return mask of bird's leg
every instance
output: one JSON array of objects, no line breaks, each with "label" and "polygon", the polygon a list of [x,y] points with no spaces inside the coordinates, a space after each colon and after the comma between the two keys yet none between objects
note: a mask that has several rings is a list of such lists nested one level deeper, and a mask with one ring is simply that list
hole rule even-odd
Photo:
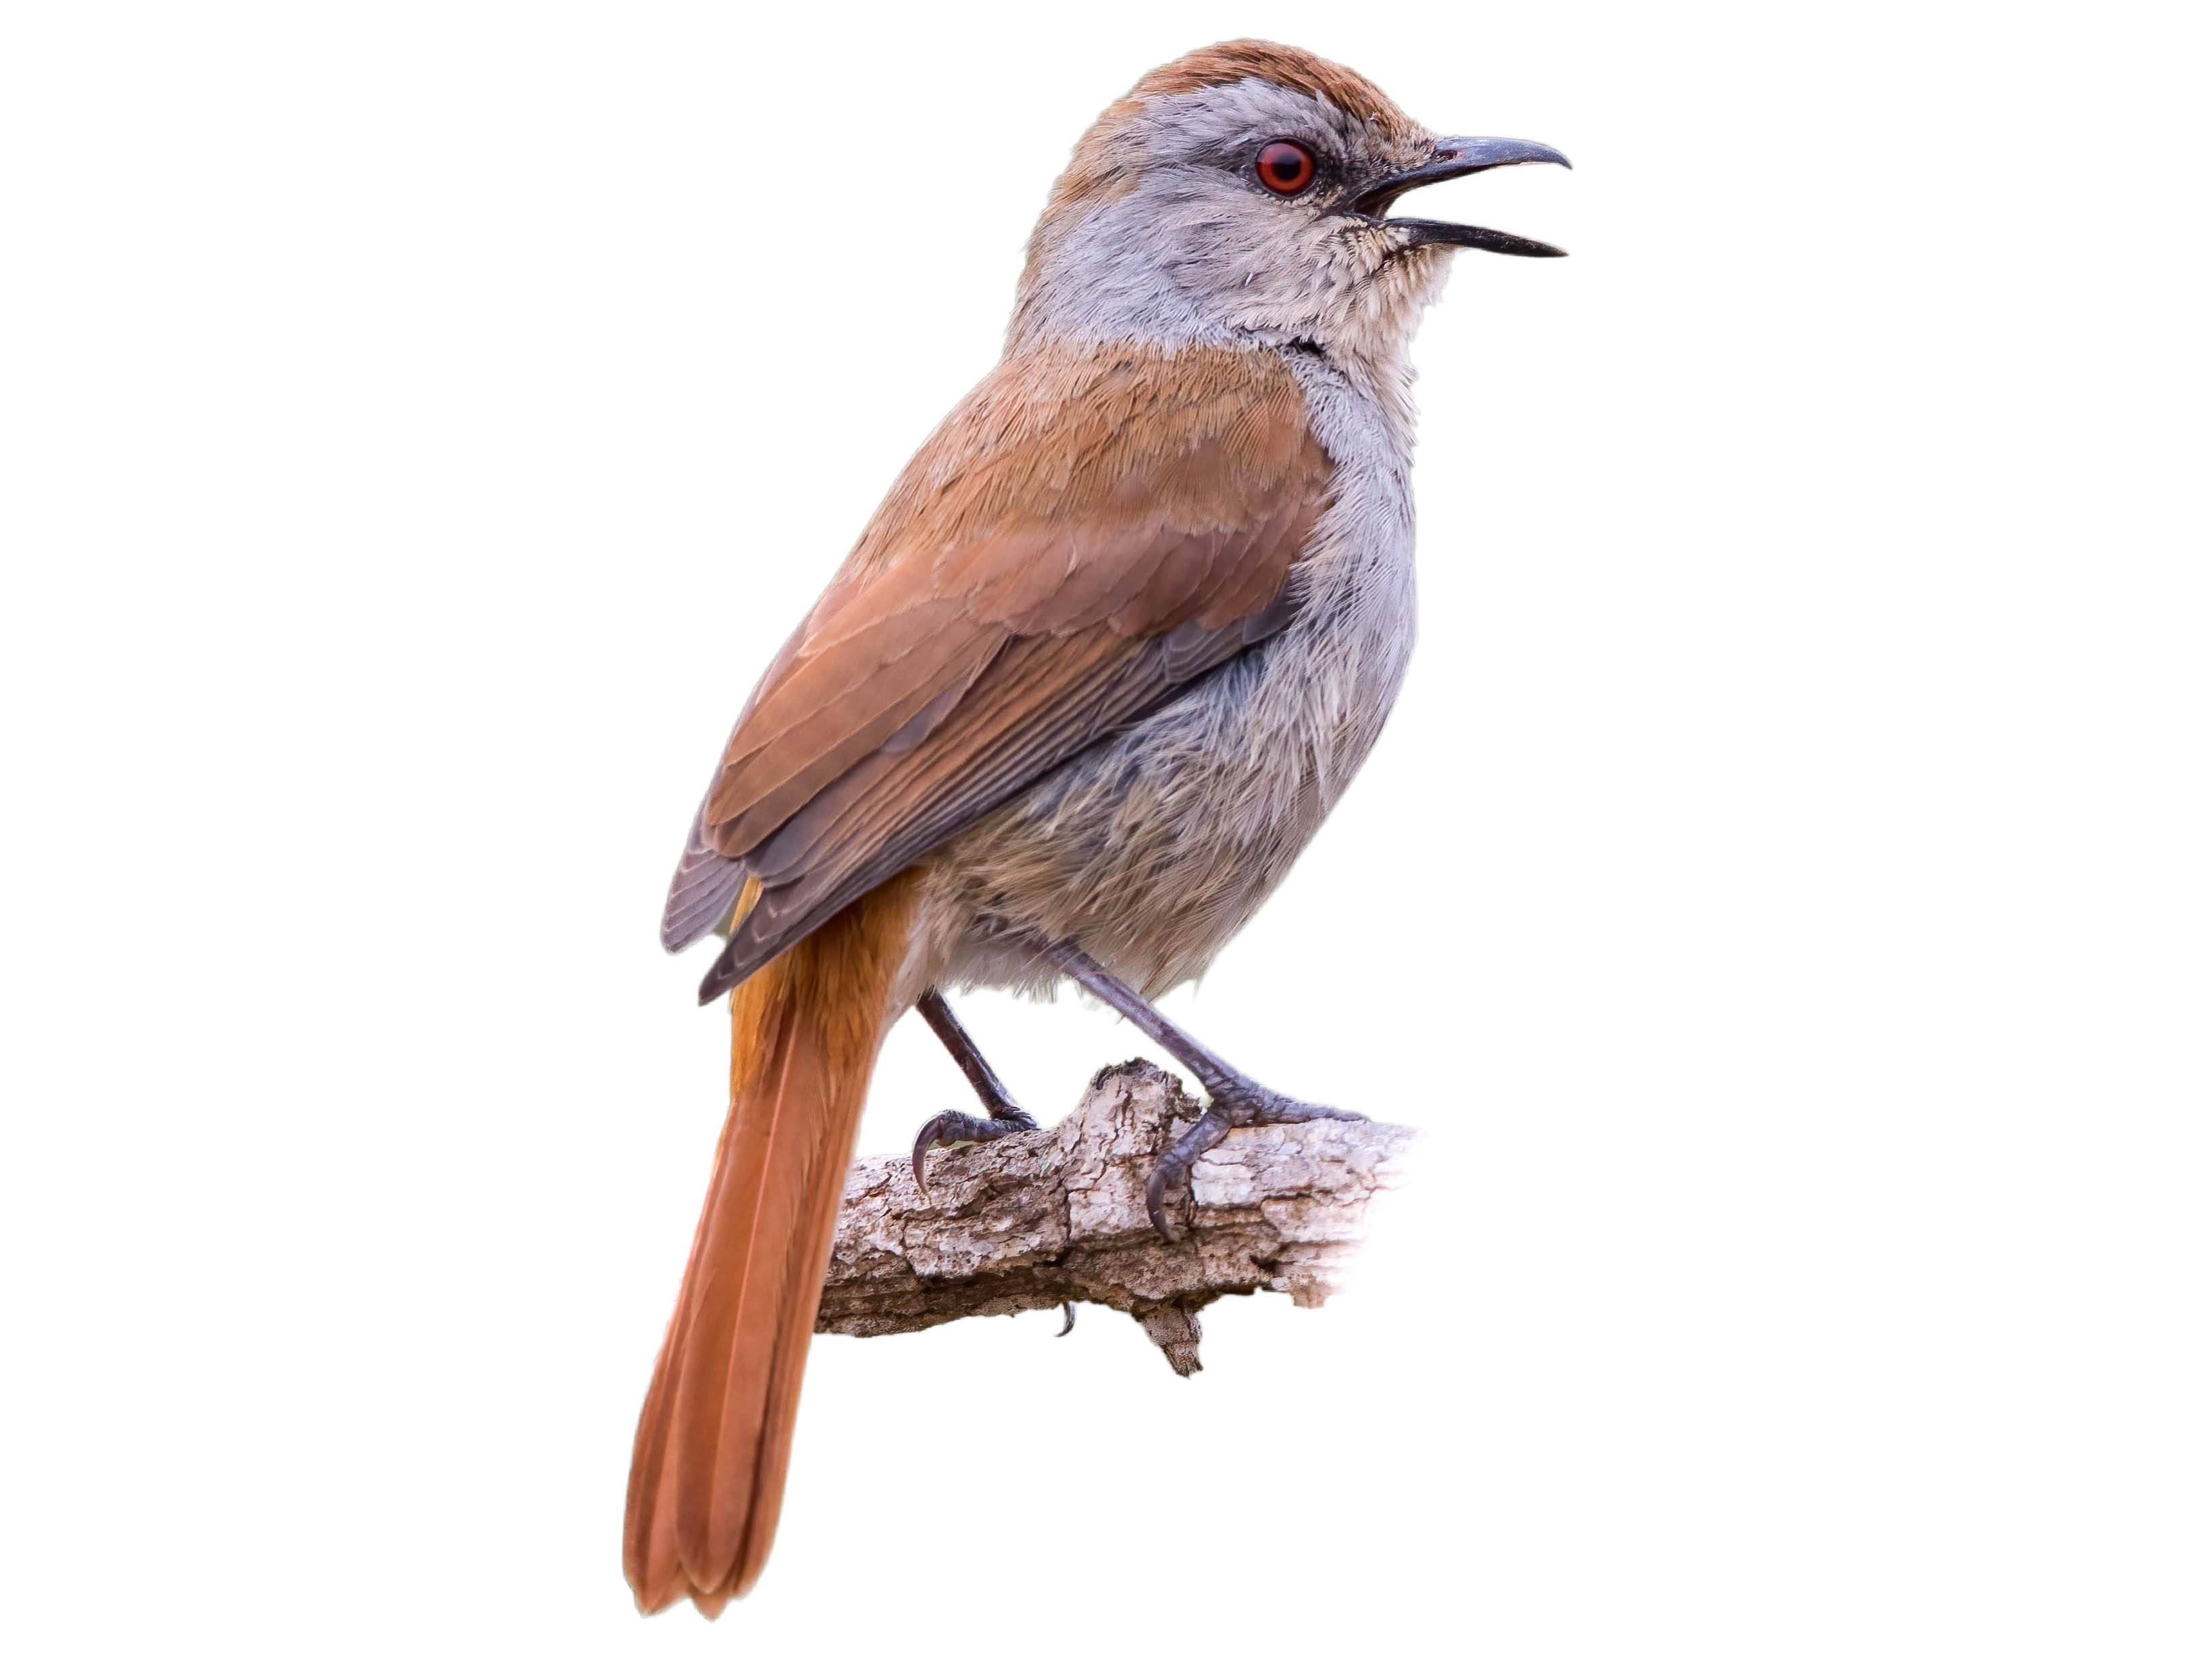
[{"label": "bird's leg", "polygon": [[1224,1139],[1231,1128],[1327,1119],[1362,1121],[1362,1114],[1300,1102],[1267,1088],[1242,1073],[1165,1018],[1142,996],[1072,944],[1058,942],[1042,946],[1044,955],[1073,978],[1141,1030],[1194,1073],[1210,1098],[1202,1117],[1160,1158],[1146,1184],[1146,1208],[1154,1226],[1164,1238],[1174,1242],[1164,1212],[1169,1182],[1185,1178],[1198,1158]]},{"label": "bird's leg", "polygon": [[1016,1103],[940,993],[933,987],[920,998],[915,1008],[949,1051],[975,1091],[988,1115],[983,1118],[957,1111],[946,1110],[923,1126],[913,1146],[912,1166],[917,1187],[926,1194],[925,1156],[932,1146],[991,1140],[1012,1133],[1037,1129],[1037,1121]]}]

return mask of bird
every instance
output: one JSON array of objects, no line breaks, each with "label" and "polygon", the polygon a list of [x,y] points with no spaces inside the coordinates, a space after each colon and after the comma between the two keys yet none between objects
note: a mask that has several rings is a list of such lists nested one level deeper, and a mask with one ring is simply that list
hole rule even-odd
[{"label": "bird", "polygon": [[891,1024],[917,1012],[960,1063],[984,1109],[933,1118],[913,1148],[917,1183],[933,1149],[1036,1129],[955,1016],[946,994],[993,987],[1044,996],[1070,980],[1134,1024],[1194,1075],[1209,1103],[1151,1173],[1146,1205],[1160,1232],[1195,1159],[1238,1127],[1354,1115],[1263,1086],[1159,1013],[1155,1000],[1199,975],[1280,882],[1366,757],[1401,688],[1415,632],[1410,343],[1457,249],[1547,258],[1561,250],[1499,231],[1390,212],[1407,191],[1496,167],[1568,161],[1543,143],[1431,133],[1358,73],[1289,46],[1241,40],[1199,49],[1146,75],[1084,133],[1030,237],[1001,358],[915,453],[821,595],[759,679],[712,774],[666,898],[661,941],[672,951],[719,936],[700,1000],[731,999],[730,1107],[684,1275],[637,1425],[623,1534],[625,1577],[646,1613],[689,1600],[710,1618],[754,1585],[770,1549],[781,1503],[802,1371],[872,1067]]}]

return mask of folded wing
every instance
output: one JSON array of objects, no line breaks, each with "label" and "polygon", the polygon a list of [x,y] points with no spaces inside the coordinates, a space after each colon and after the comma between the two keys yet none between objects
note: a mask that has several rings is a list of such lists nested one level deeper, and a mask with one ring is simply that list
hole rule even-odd
[{"label": "folded wing", "polygon": [[745,899],[702,997],[718,995],[833,915],[1092,743],[1137,720],[1190,682],[1287,624],[1297,602],[1296,568],[1328,499],[1332,466],[1311,433],[1297,383],[1272,353],[1187,349],[1174,358],[1120,346],[1009,358],[958,407],[909,465],[828,591],[771,666],[727,744],[671,888],[662,938],[672,951],[723,925]]}]

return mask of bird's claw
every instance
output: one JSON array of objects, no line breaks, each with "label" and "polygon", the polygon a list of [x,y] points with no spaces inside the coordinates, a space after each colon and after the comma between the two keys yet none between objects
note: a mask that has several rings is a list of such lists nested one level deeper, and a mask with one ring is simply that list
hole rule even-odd
[{"label": "bird's claw", "polygon": [[1197,1160],[1223,1140],[1232,1128],[1324,1120],[1365,1121],[1362,1114],[1338,1109],[1309,1104],[1237,1079],[1222,1079],[1209,1085],[1209,1104],[1195,1125],[1183,1133],[1157,1162],[1146,1186],[1146,1208],[1155,1231],[1169,1243],[1176,1242],[1164,1213],[1170,1181],[1187,1177]]},{"label": "bird's claw", "polygon": [[926,1155],[932,1147],[989,1141],[1009,1134],[1035,1130],[1039,1127],[1034,1119],[1016,1107],[1008,1116],[984,1118],[954,1110],[943,1111],[923,1126],[914,1144],[910,1162],[916,1186],[926,1198],[928,1194],[925,1170]]}]

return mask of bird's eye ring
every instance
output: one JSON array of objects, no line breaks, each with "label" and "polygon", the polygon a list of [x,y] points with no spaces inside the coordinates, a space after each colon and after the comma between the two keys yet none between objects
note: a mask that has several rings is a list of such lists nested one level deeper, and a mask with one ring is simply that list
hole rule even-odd
[{"label": "bird's eye ring", "polygon": [[1273,193],[1286,197],[1298,195],[1312,183],[1316,171],[1313,155],[1305,146],[1289,140],[1276,140],[1263,146],[1255,158],[1255,169],[1261,183]]}]

